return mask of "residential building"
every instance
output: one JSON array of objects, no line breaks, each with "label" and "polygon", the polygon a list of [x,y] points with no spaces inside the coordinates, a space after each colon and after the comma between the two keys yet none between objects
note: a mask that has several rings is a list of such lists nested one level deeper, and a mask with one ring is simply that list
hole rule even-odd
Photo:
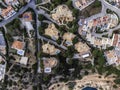
[{"label": "residential building", "polygon": [[94,2],[96,0],[72,0],[73,4],[74,7],[80,10],[84,9],[85,8]]},{"label": "residential building", "polygon": [[60,50],[56,48],[55,47],[55,46],[48,43],[43,45],[42,46],[43,53],[44,53],[52,55],[56,55],[60,53]]},{"label": "residential building", "polygon": [[31,12],[25,12],[23,15],[22,21],[23,27],[24,25],[26,29],[29,36],[29,37],[33,37],[31,36],[35,34],[31,32],[35,31],[34,30],[34,28],[32,24],[33,19],[32,14]]},{"label": "residential building", "polygon": [[90,49],[88,45],[85,43],[79,42],[75,44],[75,48],[79,54],[82,58],[85,58],[90,56]]},{"label": "residential building", "polygon": [[7,19],[11,17],[16,13],[12,6],[8,6],[7,8],[1,10],[1,11],[0,15],[5,19]]},{"label": "residential building", "polygon": [[106,49],[106,47],[112,46],[113,40],[114,39],[106,38],[104,37],[100,38],[93,36],[89,33],[88,33],[86,37],[87,41],[95,47],[100,48]]},{"label": "residential building", "polygon": [[17,50],[22,50],[24,47],[25,43],[21,41],[14,41],[12,45],[12,49],[13,48]]},{"label": "residential building", "polygon": [[119,7],[120,7],[120,0],[105,0],[107,1],[114,6]]},{"label": "residential building", "polygon": [[75,37],[76,36],[72,33],[68,32],[66,34],[65,32],[63,36],[63,40],[64,40],[66,45],[69,46],[73,45],[73,43],[72,42]]},{"label": "residential building", "polygon": [[51,73],[52,68],[56,66],[58,62],[58,60],[56,58],[52,57],[48,58],[44,57],[41,59],[43,60],[44,68],[44,72],[47,73]]},{"label": "residential building", "polygon": [[45,35],[46,35],[50,36],[53,40],[57,40],[59,37],[59,32],[57,28],[56,28],[54,24],[50,24],[49,23],[48,28],[45,29]]},{"label": "residential building", "polygon": [[120,34],[114,34],[113,37],[113,41],[112,46],[114,46],[119,49],[120,49]]},{"label": "residential building", "polygon": [[24,50],[25,42],[19,41],[15,40],[17,41],[14,41],[11,48],[16,49],[17,50],[17,54],[22,55],[23,56],[25,52]]},{"label": "residential building", "polygon": [[81,34],[81,35],[86,32],[90,32],[88,33],[92,32],[103,31],[108,30],[112,28],[113,28],[118,25],[118,18],[116,14],[106,14],[105,16],[99,17],[96,18],[96,17],[93,19],[80,19],[78,23],[80,27],[79,30],[79,34]]},{"label": "residential building", "polygon": [[25,12],[22,17],[24,18],[22,19],[26,22],[30,22],[33,21],[32,12]]},{"label": "residential building", "polygon": [[62,25],[68,22],[73,21],[74,17],[73,18],[72,12],[68,7],[67,5],[59,5],[58,7],[54,9],[51,13],[53,14],[51,15],[53,19],[61,25]]}]

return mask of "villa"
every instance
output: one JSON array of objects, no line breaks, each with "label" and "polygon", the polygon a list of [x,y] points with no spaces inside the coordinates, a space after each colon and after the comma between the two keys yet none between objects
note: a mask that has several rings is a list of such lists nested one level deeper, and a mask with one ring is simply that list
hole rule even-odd
[{"label": "villa", "polygon": [[65,40],[65,44],[68,46],[70,46],[74,44],[72,42],[75,37],[76,36],[72,33],[68,32],[66,33],[64,33],[63,38],[63,43]]},{"label": "villa", "polygon": [[94,2],[96,0],[72,0],[73,4],[73,6],[81,11],[82,10]]},{"label": "villa", "polygon": [[12,48],[17,50],[17,54],[21,55],[22,56],[23,56],[25,52],[24,49],[25,43],[21,41],[14,41],[11,48]]},{"label": "villa", "polygon": [[35,31],[34,30],[32,23],[33,19],[32,17],[32,13],[30,12],[25,12],[23,15],[21,22],[22,22],[23,26],[25,26],[26,29],[29,36],[29,37],[33,37],[32,36],[31,33],[32,35],[31,31]]},{"label": "villa", "polygon": [[79,54],[79,56],[81,56],[83,58],[89,57],[90,55],[90,49],[88,45],[85,43],[79,42],[75,44],[75,48]]},{"label": "villa", "polygon": [[44,68],[44,72],[47,73],[51,73],[51,69],[57,65],[58,61],[56,58],[52,57],[48,58],[44,57],[41,59],[43,60]]},{"label": "villa", "polygon": [[58,40],[59,36],[59,32],[57,28],[56,28],[54,24],[50,24],[49,23],[48,28],[45,29],[45,35],[51,36],[50,37],[54,40]]},{"label": "villa", "polygon": [[48,43],[43,45],[42,46],[43,53],[44,53],[52,55],[56,55],[60,53],[60,50],[56,48],[55,47],[55,46]]},{"label": "villa", "polygon": [[58,23],[61,25],[65,25],[63,24],[73,21],[74,18],[72,14],[72,10],[71,12],[67,5],[59,5],[58,7],[54,9],[51,13],[52,13],[51,17]]}]

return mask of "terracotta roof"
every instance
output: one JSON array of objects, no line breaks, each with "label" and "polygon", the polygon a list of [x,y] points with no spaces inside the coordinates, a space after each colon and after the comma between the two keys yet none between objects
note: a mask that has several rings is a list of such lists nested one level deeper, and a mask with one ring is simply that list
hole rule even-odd
[{"label": "terracotta roof", "polygon": [[6,9],[2,9],[2,13],[1,14],[3,17],[8,15],[8,13],[12,10],[13,10],[12,6],[8,6]]},{"label": "terracotta roof", "polygon": [[20,41],[14,41],[12,45],[12,48],[22,50],[24,47],[24,43]]},{"label": "terracotta roof", "polygon": [[32,21],[32,13],[30,12],[25,12],[23,15],[23,19],[26,21]]},{"label": "terracotta roof", "polygon": [[113,46],[116,46],[118,41],[118,34],[115,34],[114,37]]}]

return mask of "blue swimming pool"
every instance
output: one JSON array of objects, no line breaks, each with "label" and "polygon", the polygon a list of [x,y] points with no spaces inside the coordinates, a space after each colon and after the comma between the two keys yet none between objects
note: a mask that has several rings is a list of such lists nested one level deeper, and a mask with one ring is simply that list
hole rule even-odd
[{"label": "blue swimming pool", "polygon": [[85,88],[81,90],[98,90],[96,88],[90,87],[85,87]]}]

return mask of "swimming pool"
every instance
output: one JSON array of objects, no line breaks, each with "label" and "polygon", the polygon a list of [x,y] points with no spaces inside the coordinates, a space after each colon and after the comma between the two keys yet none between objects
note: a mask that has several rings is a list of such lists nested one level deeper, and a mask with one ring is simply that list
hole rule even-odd
[{"label": "swimming pool", "polygon": [[98,90],[96,88],[90,87],[86,87],[81,90]]}]

